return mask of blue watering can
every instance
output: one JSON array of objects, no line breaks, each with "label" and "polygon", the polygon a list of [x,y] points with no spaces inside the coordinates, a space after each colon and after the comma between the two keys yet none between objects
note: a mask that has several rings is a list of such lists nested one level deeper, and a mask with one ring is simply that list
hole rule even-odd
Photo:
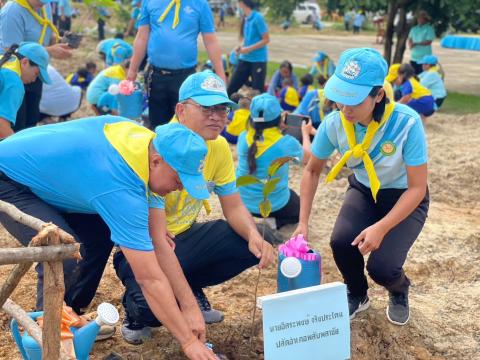
[{"label": "blue watering can", "polygon": [[140,119],[142,114],[144,110],[144,104],[145,104],[143,91],[142,87],[139,83],[135,83],[135,89],[133,93],[129,95],[124,95],[119,93],[117,96],[118,109],[119,115],[130,119],[135,120]]},{"label": "blue watering can", "polygon": [[[119,314],[116,308],[112,305],[108,303],[103,303],[98,306],[96,320],[80,328],[70,328],[74,336],[73,340],[76,358],[79,360],[88,360],[90,352],[93,347],[96,337],[102,325],[108,325],[113,326],[119,321]],[[25,331],[22,336],[19,331],[17,321],[13,319],[10,325],[12,335],[19,349],[24,360],[42,360],[42,353],[39,344]],[[34,320],[43,315],[43,312],[35,312],[27,314]]]},{"label": "blue watering can", "polygon": [[277,292],[281,292],[299,289],[311,286],[320,285],[321,281],[321,259],[320,254],[313,252],[317,255],[316,260],[304,260],[289,256],[279,253],[277,277]]}]

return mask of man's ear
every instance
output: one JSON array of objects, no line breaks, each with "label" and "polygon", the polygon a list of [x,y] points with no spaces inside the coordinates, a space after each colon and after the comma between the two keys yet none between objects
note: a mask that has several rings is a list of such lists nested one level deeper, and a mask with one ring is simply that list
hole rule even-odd
[{"label": "man's ear", "polygon": [[376,99],[376,103],[380,103],[382,100],[386,95],[385,91],[382,87],[382,89],[380,89],[377,95]]},{"label": "man's ear", "polygon": [[183,124],[184,122],[185,114],[185,110],[186,106],[185,105],[181,103],[177,103],[175,109],[175,114],[178,120],[178,122]]}]

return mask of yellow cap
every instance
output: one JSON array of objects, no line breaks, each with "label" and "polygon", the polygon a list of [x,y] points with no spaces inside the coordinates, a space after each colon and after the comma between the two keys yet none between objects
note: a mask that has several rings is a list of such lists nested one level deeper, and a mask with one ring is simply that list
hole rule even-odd
[{"label": "yellow cap", "polygon": [[386,77],[386,81],[390,82],[390,83],[394,81],[398,76],[398,71],[401,65],[402,64],[392,64],[389,69],[388,73]]},{"label": "yellow cap", "polygon": [[385,79],[383,87],[385,92],[385,95],[390,102],[394,102],[394,93],[391,83],[386,80]]}]

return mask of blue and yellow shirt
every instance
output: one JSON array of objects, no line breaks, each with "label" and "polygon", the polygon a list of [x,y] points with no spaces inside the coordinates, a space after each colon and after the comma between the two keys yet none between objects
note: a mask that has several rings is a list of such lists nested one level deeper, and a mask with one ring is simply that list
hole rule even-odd
[{"label": "blue and yellow shirt", "polygon": [[417,100],[427,96],[431,96],[432,95],[430,91],[422,85],[414,78],[413,77],[409,79],[403,84],[400,87],[402,94],[402,96],[411,95],[411,98]]},{"label": "blue and yellow shirt", "polygon": [[294,113],[302,115],[309,116],[312,121],[312,123],[316,128],[324,118],[325,114],[324,107],[325,98],[323,89],[319,89],[317,90],[313,90],[308,92],[302,100],[298,107],[295,109]]},{"label": "blue and yellow shirt", "polygon": [[[395,104],[391,117],[379,129],[374,137],[368,152],[374,164],[375,170],[381,184],[380,189],[392,188],[401,189],[408,189],[406,166],[419,166],[428,162],[426,137],[421,119],[417,112],[403,104]],[[339,111],[335,111],[326,117],[319,127],[311,148],[313,155],[320,159],[328,159],[335,149],[342,155],[350,149],[341,120]],[[353,171],[355,178],[365,186],[370,187],[369,179],[362,160],[351,157],[347,163],[347,167]],[[357,145],[362,142],[367,128],[359,124],[355,124],[355,133]]]},{"label": "blue and yellow shirt", "polygon": [[[237,192],[234,165],[232,155],[226,139],[220,136],[214,140],[206,141],[208,150],[205,160],[203,174],[209,190],[220,196],[226,196]],[[195,222],[202,208],[205,207],[208,214],[210,211],[210,206],[206,200],[203,201],[192,198],[185,190],[170,192],[165,198],[165,208],[167,220],[167,229],[175,235],[183,232],[189,229],[191,225]]]},{"label": "blue and yellow shirt", "polygon": [[288,86],[283,88],[280,92],[279,96],[280,104],[281,108],[286,111],[292,111],[296,109],[299,104],[299,98],[297,90],[292,86]]},{"label": "blue and yellow shirt", "polygon": [[10,178],[30,188],[32,192],[44,201],[62,212],[94,214],[99,214],[111,230],[111,240],[118,245],[137,250],[149,251],[153,249],[148,227],[149,207],[162,207],[161,198],[149,192],[148,183],[149,170],[148,161],[148,146],[154,137],[155,133],[137,124],[116,116],[102,116],[26,129],[0,142],[0,170]]},{"label": "blue and yellow shirt", "polygon": [[149,0],[142,2],[141,13],[137,26],[150,26],[150,32],[147,50],[149,62],[156,67],[168,69],[182,69],[196,67],[198,54],[197,43],[198,34],[215,33],[214,21],[212,13],[207,0],[181,0],[178,20],[179,19],[178,25],[174,27],[175,10],[176,4],[172,7],[162,22],[160,18],[171,2],[171,0]]},{"label": "blue and yellow shirt", "polygon": [[24,85],[21,79],[21,69],[19,60],[14,55],[0,68],[0,117],[8,121],[13,125],[15,125],[17,113],[23,101],[24,95],[25,94]]},{"label": "blue and yellow shirt", "polygon": [[226,132],[230,134],[230,135],[237,136],[241,133],[246,130],[248,122],[250,115],[250,110],[248,109],[239,109],[234,112],[234,114],[232,120],[227,126],[226,128]]},{"label": "blue and yellow shirt", "polygon": [[108,94],[108,90],[110,85],[119,83],[126,78],[126,73],[124,68],[120,65],[114,65],[100,72],[93,80],[90,84],[87,89],[86,96],[87,101],[91,104],[96,105],[104,94]]},{"label": "blue and yellow shirt", "polygon": [[[253,175],[260,179],[266,179],[268,168],[273,160],[287,156],[297,157],[299,160],[303,159],[303,149],[301,144],[293,137],[289,135],[282,135],[278,128],[270,128],[263,131],[263,140],[256,144],[258,148],[256,158],[257,170]],[[272,206],[272,211],[276,211],[284,207],[288,202],[290,198],[290,191],[288,186],[289,164],[287,163],[280,168],[275,176],[281,179],[276,188],[269,196]],[[239,187],[242,200],[247,208],[251,213],[260,214],[259,206],[263,198],[262,185],[257,184]],[[248,130],[239,135],[237,144],[238,160],[237,177],[249,174],[248,159],[248,150],[253,142],[253,135],[248,136]]]}]

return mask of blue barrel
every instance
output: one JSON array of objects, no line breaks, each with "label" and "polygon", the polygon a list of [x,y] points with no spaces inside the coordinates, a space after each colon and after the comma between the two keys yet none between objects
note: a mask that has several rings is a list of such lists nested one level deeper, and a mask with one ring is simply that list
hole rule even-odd
[{"label": "blue barrel", "polygon": [[318,255],[318,259],[315,261],[307,261],[299,259],[302,266],[302,270],[298,276],[294,278],[290,279],[286,278],[282,273],[280,269],[280,265],[282,261],[287,257],[280,252],[278,258],[277,281],[277,292],[281,292],[293,290],[307,287],[311,286],[320,285],[321,281],[321,258],[319,253],[312,251]]},{"label": "blue barrel", "polygon": [[137,89],[130,95],[126,95],[118,94],[117,97],[119,115],[133,120],[135,119],[139,119],[143,113],[144,101],[143,91],[141,89]]}]

